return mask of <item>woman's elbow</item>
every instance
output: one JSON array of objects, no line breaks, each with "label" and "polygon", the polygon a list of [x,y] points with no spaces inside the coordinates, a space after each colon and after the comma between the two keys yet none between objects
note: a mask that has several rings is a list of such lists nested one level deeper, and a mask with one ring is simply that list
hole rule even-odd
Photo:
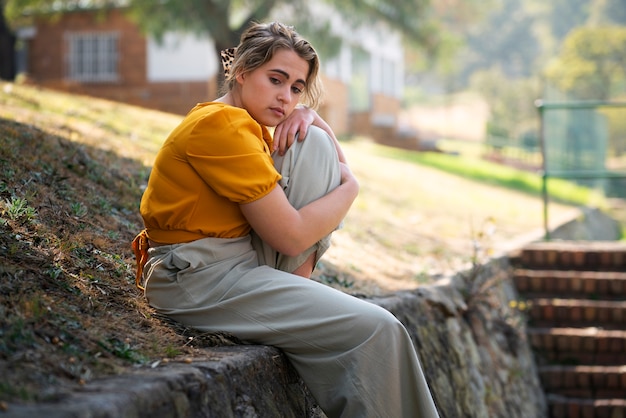
[{"label": "woman's elbow", "polygon": [[312,242],[312,238],[306,236],[302,228],[294,227],[290,228],[288,227],[283,229],[281,234],[275,237],[273,246],[275,250],[288,257],[295,257],[307,250],[315,242]]},{"label": "woman's elbow", "polygon": [[275,250],[288,257],[293,257],[297,256],[305,251],[305,250],[311,246],[301,241],[295,240],[286,239],[281,242],[275,246]]}]

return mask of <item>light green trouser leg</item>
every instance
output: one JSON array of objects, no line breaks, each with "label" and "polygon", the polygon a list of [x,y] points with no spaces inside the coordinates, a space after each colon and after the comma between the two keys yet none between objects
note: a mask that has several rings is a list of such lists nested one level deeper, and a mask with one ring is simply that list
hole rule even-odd
[{"label": "light green trouser leg", "polygon": [[[302,142],[297,141],[288,149],[284,156],[279,156],[276,152],[273,156],[275,168],[283,176],[279,184],[283,189],[290,203],[297,209],[327,194],[340,184],[341,175],[337,153],[331,138],[322,129],[310,125],[306,137]],[[264,264],[284,271],[291,272],[301,265],[313,252],[317,252],[316,263],[330,246],[330,235],[325,237],[297,257],[287,257],[277,252],[259,238],[256,234],[252,233],[253,245],[257,250],[260,264]]]},{"label": "light green trouser leg", "polygon": [[189,243],[154,248],[146,266],[147,280],[146,297],[155,309],[186,325],[208,332],[226,331],[246,341],[278,347],[285,353],[329,418],[436,418],[437,413],[411,340],[403,325],[388,311],[367,301],[356,298],[315,281],[257,264],[256,255],[248,236],[237,239],[207,238]]}]

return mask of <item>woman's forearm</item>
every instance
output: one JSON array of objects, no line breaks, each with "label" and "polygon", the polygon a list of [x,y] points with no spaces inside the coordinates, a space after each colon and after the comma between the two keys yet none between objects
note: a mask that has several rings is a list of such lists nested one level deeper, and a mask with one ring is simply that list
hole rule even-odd
[{"label": "woman's forearm", "polygon": [[295,256],[301,253],[321,239],[334,231],[346,215],[358,192],[358,185],[354,182],[350,182],[341,185],[330,193],[298,210],[297,220],[289,225],[283,232],[282,241],[274,247],[280,252],[289,256]]},{"label": "woman's forearm", "polygon": [[346,166],[342,163],[342,183],[329,193],[297,210],[290,204],[281,188],[277,187],[267,195],[257,201],[241,205],[242,212],[261,239],[278,251],[289,256],[296,256],[336,229],[346,215],[353,202],[358,194],[359,186],[357,181]]},{"label": "woman's forearm", "polygon": [[357,180],[352,176],[348,181],[342,184],[326,195],[319,199],[314,201],[303,207],[298,211],[301,219],[300,228],[301,235],[304,241],[301,245],[303,250],[311,246],[320,239],[334,231],[345,217],[358,194],[359,188]]}]

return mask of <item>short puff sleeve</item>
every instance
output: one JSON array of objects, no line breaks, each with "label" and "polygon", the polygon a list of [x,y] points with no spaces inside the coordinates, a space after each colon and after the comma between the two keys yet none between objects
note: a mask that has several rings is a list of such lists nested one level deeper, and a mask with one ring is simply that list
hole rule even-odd
[{"label": "short puff sleeve", "polygon": [[192,131],[187,147],[188,161],[201,178],[218,194],[238,204],[250,203],[268,194],[275,186],[281,177],[274,167],[266,139],[269,135],[267,129],[258,124],[243,108],[227,108],[222,111],[208,115],[197,122]]}]

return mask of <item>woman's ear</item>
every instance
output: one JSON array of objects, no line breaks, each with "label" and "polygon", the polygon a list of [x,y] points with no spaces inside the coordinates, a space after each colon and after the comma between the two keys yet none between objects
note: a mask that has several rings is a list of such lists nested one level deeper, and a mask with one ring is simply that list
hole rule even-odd
[{"label": "woman's ear", "polygon": [[238,72],[235,76],[236,81],[240,84],[242,84],[245,79],[245,72]]}]

